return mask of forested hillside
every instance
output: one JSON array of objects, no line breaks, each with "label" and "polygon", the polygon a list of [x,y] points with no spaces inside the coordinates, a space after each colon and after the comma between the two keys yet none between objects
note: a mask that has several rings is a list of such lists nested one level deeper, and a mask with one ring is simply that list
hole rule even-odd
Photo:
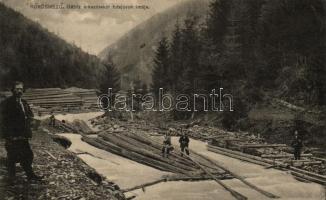
[{"label": "forested hillside", "polygon": [[295,104],[306,107],[323,106],[326,102],[326,88],[325,83],[326,79],[325,64],[326,37],[325,26],[325,0],[277,0],[273,1],[251,0],[213,0],[210,5],[210,10],[206,21],[203,25],[198,22],[198,16],[193,16],[176,25],[171,39],[164,37],[159,43],[154,60],[153,85],[154,90],[160,87],[167,88],[174,93],[181,93],[192,94],[199,90],[211,91],[211,89],[223,87],[234,95],[236,111],[232,114],[237,118],[244,117],[252,105],[261,102],[265,97],[281,98]]},{"label": "forested hillside", "polygon": [[181,23],[189,16],[195,15],[200,17],[199,21],[204,22],[208,8],[209,0],[187,0],[175,6],[155,15],[149,19],[134,28],[122,37],[118,41],[104,49],[98,56],[105,61],[110,56],[115,64],[116,63],[119,70],[124,78],[122,81],[126,87],[129,87],[129,83],[139,81],[148,85],[151,83],[151,75],[153,67],[153,61],[154,51],[157,47],[158,41],[163,37],[170,37],[175,25],[177,22]]},{"label": "forested hillside", "polygon": [[70,44],[59,38],[59,37],[43,28],[38,24],[26,18],[21,14],[11,9],[0,3],[0,83],[1,89],[7,89],[13,80],[23,80],[28,87],[44,88],[43,87],[63,87],[75,86],[85,88],[104,88],[117,83],[118,79],[118,75],[113,67],[112,63],[102,63],[97,57],[84,52],[79,48],[74,45]]},{"label": "forested hillside", "polygon": [[[161,87],[166,89],[171,95],[202,93],[208,94],[213,89],[222,88],[233,95],[234,112],[210,112],[208,121],[229,130],[240,130],[258,133],[271,142],[284,142],[292,140],[294,130],[298,130],[310,145],[324,146],[326,125],[326,83],[326,25],[326,0],[275,0],[271,1],[255,0],[213,0],[210,5],[210,9],[206,22],[202,24],[198,22],[198,17],[193,16],[176,25],[171,39],[164,36],[158,44],[153,62],[153,78],[152,89],[156,91]],[[181,112],[173,111],[172,116],[176,119],[189,119],[194,117],[207,116],[207,112]],[[194,104],[192,98],[190,103]]]}]

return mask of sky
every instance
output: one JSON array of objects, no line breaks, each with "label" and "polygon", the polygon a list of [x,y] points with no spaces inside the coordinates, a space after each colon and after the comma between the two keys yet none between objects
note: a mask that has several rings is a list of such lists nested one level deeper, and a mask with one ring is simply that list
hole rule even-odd
[{"label": "sky", "polygon": [[[0,0],[3,3],[21,13],[30,19],[39,23],[50,31],[55,33],[67,41],[81,47],[83,50],[95,55],[99,54],[104,48],[113,43],[134,27],[154,15],[167,9],[172,6],[185,0]],[[87,5],[146,5],[150,9],[129,9],[125,10],[108,8],[110,9],[37,9],[31,7],[31,5],[40,5],[44,4],[49,5],[59,5],[62,3],[67,8],[68,5],[78,5],[82,6]]]}]

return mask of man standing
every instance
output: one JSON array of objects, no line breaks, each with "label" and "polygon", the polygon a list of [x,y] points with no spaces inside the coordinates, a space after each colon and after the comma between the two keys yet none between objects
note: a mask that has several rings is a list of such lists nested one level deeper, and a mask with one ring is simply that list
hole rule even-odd
[{"label": "man standing", "polygon": [[301,156],[301,150],[303,146],[303,143],[301,138],[299,137],[298,132],[299,131],[295,130],[294,135],[294,140],[292,142],[292,144],[291,144],[294,149],[294,156],[295,160],[300,160]]},{"label": "man standing", "polygon": [[162,152],[162,156],[168,158],[172,145],[171,142],[171,137],[170,135],[172,134],[166,133],[164,137],[163,144]]},{"label": "man standing", "polygon": [[189,155],[189,138],[186,133],[187,132],[180,130],[182,131],[182,135],[179,139],[180,146],[181,150],[181,156],[183,156],[185,150],[186,152],[186,154]]},{"label": "man standing", "polygon": [[52,110],[50,114],[51,115],[49,119],[50,119],[49,126],[55,127],[55,120],[56,120],[54,115]]},{"label": "man standing", "polygon": [[41,178],[34,173],[32,168],[33,154],[29,142],[32,136],[31,125],[33,118],[33,114],[29,106],[26,101],[22,99],[23,89],[23,82],[16,82],[13,86],[12,91],[13,95],[2,102],[0,106],[1,128],[2,136],[5,140],[5,148],[7,152],[7,166],[9,178],[12,181],[16,173],[15,164],[19,162],[25,172],[27,176],[28,180],[40,180]]}]

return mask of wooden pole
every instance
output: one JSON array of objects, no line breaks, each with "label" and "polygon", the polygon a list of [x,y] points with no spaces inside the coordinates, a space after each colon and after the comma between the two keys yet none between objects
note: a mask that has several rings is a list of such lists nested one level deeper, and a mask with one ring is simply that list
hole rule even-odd
[{"label": "wooden pole", "polygon": [[[255,156],[246,154],[239,152],[226,149],[218,147],[214,147],[210,145],[208,145],[208,150],[214,152],[231,157],[242,160],[252,163],[258,164],[269,168],[275,166],[275,164],[281,169],[283,169],[288,170],[292,172],[297,172],[295,173],[291,173],[296,176],[298,175],[296,174],[301,174],[300,178],[304,178],[307,180],[321,184],[326,185],[326,176],[318,174],[304,170],[294,167],[284,163],[285,162],[273,161],[268,159],[264,159],[260,157]],[[318,180],[319,181],[314,181],[314,180]]]},{"label": "wooden pole", "polygon": [[198,166],[216,182],[219,184],[225,189],[230,192],[232,196],[233,196],[238,200],[245,200],[249,199],[247,197],[232,189],[225,184],[220,180],[219,180],[212,174],[197,162],[190,157],[191,156],[186,155],[184,155],[188,158]]},{"label": "wooden pole", "polygon": [[191,152],[193,153],[203,157],[204,158],[209,161],[213,164],[232,175],[233,176],[238,179],[245,184],[262,194],[270,198],[280,198],[280,197],[275,195],[271,193],[261,189],[249,182],[239,175],[236,175],[238,174],[232,172],[228,169],[224,167],[216,161],[214,161],[207,157],[203,155],[199,154],[195,152]]},{"label": "wooden pole", "polygon": [[141,154],[124,149],[109,142],[99,139],[90,138],[86,136],[82,138],[82,140],[96,147],[107,151],[121,156],[132,160],[155,168],[164,171],[166,171],[188,175],[192,175],[190,171],[182,169],[168,163],[153,159],[151,159]]},{"label": "wooden pole", "polygon": [[[147,183],[146,183],[126,189],[122,189],[123,194],[124,193],[132,191],[143,188],[147,187],[164,182],[182,181],[202,181],[211,180],[213,179],[209,176],[207,177],[170,177],[162,178],[158,180]],[[230,179],[233,177],[227,176],[219,176],[219,179]]]},{"label": "wooden pole", "polygon": [[115,137],[114,135],[110,135],[106,134],[107,135],[101,135],[101,136],[104,140],[114,144],[122,148],[123,149],[128,150],[133,152],[138,153],[147,157],[150,159],[159,161],[164,163],[169,164],[184,170],[192,171],[199,170],[192,166],[186,165],[171,159],[166,159],[161,156],[161,152],[156,153],[152,151],[146,150],[146,149],[142,147],[138,147],[133,144],[130,144],[124,141],[119,138]]}]

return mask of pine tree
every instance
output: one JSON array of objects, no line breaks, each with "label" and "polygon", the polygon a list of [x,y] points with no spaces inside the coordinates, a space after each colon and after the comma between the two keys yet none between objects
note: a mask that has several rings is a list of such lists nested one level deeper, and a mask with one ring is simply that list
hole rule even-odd
[{"label": "pine tree", "polygon": [[210,9],[206,24],[207,24],[207,34],[209,38],[211,38],[212,41],[215,48],[215,51],[221,51],[223,46],[223,36],[226,34],[228,22],[228,17],[230,9],[230,5],[229,0],[213,0],[210,5]]},{"label": "pine tree", "polygon": [[[269,66],[262,72],[267,75],[275,83],[274,79],[280,75],[281,70],[287,67],[293,68],[294,72],[299,71],[303,65],[306,75],[306,79],[308,86],[305,91],[300,92],[313,95],[307,104],[317,104],[321,105],[325,104],[325,88],[322,83],[326,79],[324,58],[325,56],[325,12],[324,1],[320,0],[300,0],[296,1],[286,0],[278,0],[276,1],[266,1],[263,7],[262,16],[260,19],[260,49],[262,54],[262,58]],[[291,89],[291,85],[289,85],[289,93]],[[294,77],[297,74],[293,73]]]},{"label": "pine tree", "polygon": [[172,89],[175,94],[176,91],[176,86],[180,78],[180,74],[182,73],[184,66],[183,67],[182,48],[182,37],[179,22],[177,22],[175,26],[175,29],[173,33],[172,38],[170,50],[170,59],[171,73],[171,77]]},{"label": "pine tree", "polygon": [[154,66],[152,76],[152,89],[156,95],[159,90],[159,88],[165,88],[169,87],[169,60],[169,46],[167,38],[166,39],[165,37],[160,40],[159,45],[156,51],[154,61]]},{"label": "pine tree", "polygon": [[189,17],[185,20],[184,24],[184,28],[181,30],[182,36],[182,53],[181,55],[183,59],[183,78],[181,81],[185,82],[182,84],[188,86],[188,88],[184,88],[182,89],[190,94],[195,92],[196,87],[196,83],[198,76],[197,76],[200,70],[200,63],[199,61],[201,49],[201,45],[200,38],[198,34],[199,32],[197,28],[198,28],[198,19],[195,15],[194,17]]},{"label": "pine tree", "polygon": [[101,81],[100,87],[100,91],[105,94],[107,94],[109,88],[112,88],[112,92],[115,93],[119,91],[120,89],[120,75],[111,59],[108,59],[105,64],[104,62],[105,70],[103,73],[103,77]]}]

